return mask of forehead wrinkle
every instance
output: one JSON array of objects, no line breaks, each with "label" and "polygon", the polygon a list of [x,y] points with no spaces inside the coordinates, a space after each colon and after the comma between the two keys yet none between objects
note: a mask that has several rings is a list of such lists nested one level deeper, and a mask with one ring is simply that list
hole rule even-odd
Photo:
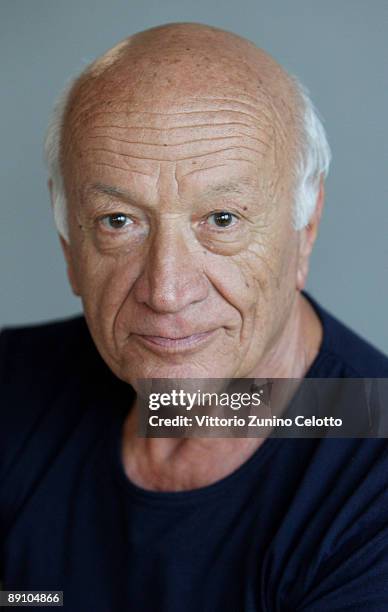
[{"label": "forehead wrinkle", "polygon": [[95,152],[103,152],[111,154],[118,157],[140,160],[146,160],[162,162],[173,162],[186,161],[194,159],[206,157],[210,155],[215,155],[219,153],[226,153],[233,150],[247,150],[261,155],[262,154],[259,150],[243,145],[231,146],[199,154],[188,155],[180,157],[174,156],[170,158],[168,156],[164,157],[148,156],[143,155],[127,154],[113,151],[100,147],[85,149],[86,152],[90,151]]},{"label": "forehead wrinkle", "polygon": [[[214,115],[218,118],[221,114],[242,116],[248,122],[247,127],[255,127],[257,123],[263,123],[271,126],[276,122],[280,121],[279,114],[275,115],[268,109],[264,105],[260,108],[256,108],[251,111],[239,108],[221,107],[214,109],[189,110],[180,112],[133,110],[100,110],[95,112],[89,107],[79,112],[73,112],[66,123],[70,130],[73,126],[86,125],[94,122],[97,117],[105,117],[113,115],[117,119],[121,118],[125,119],[121,125],[112,125],[112,123],[102,123],[100,126],[95,124],[95,127],[116,127],[120,128],[133,127],[138,127],[137,123],[140,123],[140,127],[144,127],[144,116],[151,125],[146,126],[150,129],[169,129],[185,127],[179,124],[182,117],[193,119],[196,126],[195,119],[197,116],[200,122],[203,119],[197,115],[213,116],[211,122],[205,122],[205,125],[210,125],[217,124],[221,125],[225,122],[225,118],[220,121],[214,121]],[[135,121],[135,125],[130,126],[128,120],[131,116]],[[95,108],[101,109],[103,105],[97,103]],[[136,119],[141,119],[141,121],[136,122]],[[234,120],[227,123],[237,122]],[[170,125],[175,123],[176,121],[177,125]],[[159,125],[155,126],[156,121]],[[164,125],[159,122],[163,121]]]},{"label": "forehead wrinkle", "polygon": [[[153,126],[142,127],[138,125],[129,125],[121,126],[108,124],[98,125],[94,124],[94,129],[104,128],[109,129],[121,129],[119,130],[127,129],[162,132],[177,131],[187,129],[191,129],[210,128],[215,126],[220,127],[226,127],[228,126],[233,127],[235,126],[251,128],[255,126],[255,124],[250,124],[239,121],[221,122],[214,121],[210,123],[206,123],[182,125],[159,127],[151,127]],[[93,138],[90,135],[89,138]]]},{"label": "forehead wrinkle", "polygon": [[[239,127],[226,123],[226,128],[215,125],[201,133],[201,129],[196,126],[180,126],[183,130],[170,131],[167,135],[162,129],[147,134],[147,127],[123,128],[120,132],[121,137],[117,137],[111,130],[100,126],[97,128],[91,125],[91,129],[87,130],[80,144],[82,156],[86,153],[108,155],[116,158],[127,159],[148,160],[156,162],[169,161],[184,161],[222,153],[230,155],[231,150],[244,150],[261,158],[266,154],[271,145],[272,126],[256,125],[250,134],[241,132]],[[193,137],[201,134],[200,138]]]},{"label": "forehead wrinkle", "polygon": [[[224,163],[225,164],[216,164],[199,168],[196,168],[187,172],[182,172],[179,177],[182,179],[197,173],[205,172],[208,170],[223,167],[228,167],[228,164]],[[229,157],[225,161],[233,161],[247,163],[256,167],[257,167],[257,163],[250,159],[242,157],[239,158]]]},{"label": "forehead wrinkle", "polygon": [[98,166],[104,166],[109,167],[116,170],[121,170],[125,172],[129,172],[137,174],[144,176],[152,176],[148,173],[144,172],[131,168],[127,167],[129,166],[123,167],[119,166],[105,162],[95,162],[97,161],[93,162],[93,165]]},{"label": "forehead wrinkle", "polygon": [[[252,129],[266,137],[266,142],[261,141],[260,146],[270,150],[271,176],[267,177],[269,186],[273,187],[278,184],[286,162],[285,158],[293,139],[284,116],[279,110],[277,103],[264,91],[264,87],[256,90],[255,96],[245,93],[231,96],[231,90],[225,92],[224,96],[203,95],[203,89],[198,97],[184,96],[178,100],[179,105],[177,109],[175,97],[167,106],[165,97],[156,101],[144,95],[135,99],[131,90],[124,84],[122,98],[118,99],[115,90],[107,88],[103,97],[99,96],[98,82],[95,87],[90,87],[87,97],[75,100],[68,119],[66,136],[67,152],[73,153],[74,143],[79,143],[88,127],[100,130],[120,130],[119,135],[123,135],[121,130],[140,129],[146,135],[148,129],[155,134],[187,129],[186,122],[194,123],[195,128],[205,121],[205,125],[215,126],[225,123],[225,118],[232,118],[232,123],[242,123],[248,129]],[[181,157],[137,155],[137,150],[130,155],[116,151],[108,151],[125,163],[147,161],[154,162],[175,161],[183,162],[198,158],[205,163],[206,157],[212,155],[218,157],[224,152],[227,160],[232,160],[233,151],[237,151],[233,159],[258,164],[248,158],[253,153],[262,157],[268,157],[256,148],[240,145]],[[104,136],[96,133],[88,135],[92,140]],[[130,144],[132,143],[118,137],[115,141]],[[199,172],[202,168],[197,168],[189,173]],[[151,104],[150,108],[144,108],[144,104]],[[164,104],[163,112],[159,104]]]},{"label": "forehead wrinkle", "polygon": [[[93,118],[88,117],[88,121],[81,126],[81,140],[83,130],[87,128],[87,123],[92,126],[92,131],[109,129],[119,130],[119,134],[122,135],[123,130],[141,130],[144,135],[150,130],[152,134],[175,133],[190,129],[188,125],[181,125],[182,119],[190,118],[190,123],[194,122],[193,129],[201,129],[195,120],[202,122],[208,120],[210,114],[212,121],[203,125],[217,128],[221,126],[236,126],[242,123],[246,130],[254,130],[258,135],[262,134],[266,140],[252,136],[260,145],[266,149],[275,147],[277,149],[273,153],[274,157],[278,158],[278,146],[284,139],[284,131],[279,129],[279,125],[273,125],[279,123],[279,118],[272,114],[268,102],[259,109],[254,109],[257,114],[253,115],[245,110],[235,110],[230,107],[230,103],[225,107],[216,109],[194,110],[179,112],[156,112],[152,110],[128,110],[120,112],[118,118],[117,111],[111,110],[107,111],[103,110],[95,114]],[[80,138],[78,127],[74,124],[69,126],[67,142],[72,150],[75,141]],[[123,121],[124,125],[114,125],[115,121],[105,126],[103,121],[93,126],[93,120],[97,117],[115,117],[115,120]],[[140,160],[144,159],[157,162],[167,160],[164,156],[152,157],[133,154],[126,157]],[[242,148],[240,147],[231,147],[198,154],[192,157],[204,157],[208,155],[222,153],[222,151],[228,151],[232,148]],[[87,138],[94,140],[105,135],[98,133],[88,133]],[[263,156],[263,151],[259,151],[254,147],[244,147],[255,153]],[[182,161],[189,160],[192,156],[176,158],[176,161]],[[232,115],[232,122],[225,121],[225,114]],[[119,142],[131,144],[125,139],[113,137]],[[162,121],[168,124],[161,127],[155,127],[155,119],[160,126]],[[141,121],[141,125],[132,125],[133,119]],[[249,134],[238,134],[237,135],[250,138]],[[223,98],[213,98],[213,100],[223,101]],[[101,108],[101,104],[96,104],[96,108]],[[150,120],[151,125],[143,125]],[[125,157],[126,153],[120,153]],[[244,121],[239,121],[240,117]],[[109,138],[113,138],[110,133]],[[214,140],[210,137],[209,141]],[[127,121],[131,122],[129,126]],[[170,124],[171,120],[174,125]],[[174,161],[169,159],[166,161]]]},{"label": "forehead wrinkle", "polygon": [[[102,135],[93,137],[90,139],[95,140],[96,138],[107,139],[115,143],[120,143],[128,145],[135,145],[141,147],[170,147],[168,148],[182,147],[199,143],[205,143],[209,142],[212,143],[225,140],[233,141],[242,137],[255,141],[261,145],[266,149],[270,146],[265,140],[245,134],[237,134],[235,135],[221,136],[184,140],[177,142],[162,143],[155,141],[154,142],[141,140],[119,139]],[[97,146],[95,147],[90,147],[83,150],[87,151],[104,151],[109,152],[109,149]],[[126,155],[122,151],[118,152],[118,151],[114,153]],[[245,145],[241,145],[241,148],[250,148]],[[89,136],[85,139],[89,140]]]},{"label": "forehead wrinkle", "polygon": [[256,120],[240,121],[234,118],[228,121],[223,118],[219,121],[213,119],[219,119],[218,115],[204,123],[202,117],[200,123],[192,122],[187,123],[175,122],[172,126],[168,120],[163,125],[155,126],[144,120],[134,123],[126,121],[121,121],[116,116],[116,121],[108,120],[104,121],[100,119],[95,122],[91,118],[82,124],[80,132],[77,125],[73,125],[68,131],[68,139],[75,140],[85,138],[92,140],[105,137],[114,139],[118,142],[125,142],[140,137],[151,142],[155,139],[171,142],[178,139],[177,145],[193,139],[192,136],[200,136],[201,140],[209,139],[209,133],[221,137],[230,136],[238,136],[261,140],[263,144],[268,145],[273,132],[273,126],[262,117]]},{"label": "forehead wrinkle", "polygon": [[208,98],[199,95],[192,99],[187,97],[168,99],[167,95],[162,96],[158,99],[153,98],[149,100],[143,96],[139,102],[130,91],[120,96],[124,99],[117,100],[117,95],[110,92],[109,98],[101,98],[96,90],[91,95],[83,99],[82,94],[69,105],[65,123],[71,127],[72,124],[81,125],[100,116],[115,116],[116,119],[123,118],[123,127],[128,126],[128,119],[133,118],[136,124],[139,118],[142,124],[147,117],[147,123],[151,123],[150,127],[158,127],[162,120],[164,128],[170,127],[170,122],[180,122],[182,118],[190,117],[196,120],[201,114],[210,117],[213,123],[215,113],[218,117],[220,113],[241,115],[248,123],[266,122],[270,125],[281,121],[280,114],[276,112],[270,96],[256,96],[255,103],[246,103],[239,94],[232,97],[228,96]]},{"label": "forehead wrinkle", "polygon": [[[112,97],[112,91],[104,98],[98,95],[98,91],[93,91],[91,98],[81,99],[74,102],[70,111],[74,112],[78,105],[82,112],[92,112],[97,108],[102,107],[107,114],[123,112],[127,114],[133,113],[155,115],[184,115],[210,112],[216,110],[239,110],[239,107],[246,107],[248,113],[254,114],[259,109],[266,107],[271,110],[272,96],[262,89],[258,90],[255,96],[250,96],[251,102],[247,102],[240,93],[232,96],[230,92],[221,97],[213,97],[205,96],[199,93],[194,97],[168,93],[156,100],[153,96],[149,98],[143,95],[139,96],[128,87],[125,91]],[[166,101],[170,110],[166,112],[165,107]],[[213,108],[209,108],[209,103],[213,104]],[[219,105],[227,105],[225,108]]]}]

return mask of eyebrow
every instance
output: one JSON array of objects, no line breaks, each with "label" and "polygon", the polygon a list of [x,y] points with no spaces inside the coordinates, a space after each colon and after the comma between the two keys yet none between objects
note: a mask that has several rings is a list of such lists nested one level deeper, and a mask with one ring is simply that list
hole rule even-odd
[{"label": "eyebrow", "polygon": [[115,187],[101,183],[95,183],[87,189],[88,192],[91,191],[93,192],[96,191],[112,196],[122,198],[129,200],[136,200],[134,194],[126,190],[119,189]]},{"label": "eyebrow", "polygon": [[[204,199],[212,196],[233,194],[238,195],[246,195],[247,191],[251,190],[253,186],[252,183],[252,179],[244,178],[237,181],[230,181],[226,183],[212,185],[201,193],[200,199]],[[138,199],[135,194],[128,191],[99,182],[92,185],[88,190],[95,191],[134,202]]]},{"label": "eyebrow", "polygon": [[215,185],[211,186],[203,192],[202,197],[206,197],[214,195],[227,195],[229,194],[244,195],[253,188],[252,180],[247,178],[236,181],[232,181],[222,184]]}]

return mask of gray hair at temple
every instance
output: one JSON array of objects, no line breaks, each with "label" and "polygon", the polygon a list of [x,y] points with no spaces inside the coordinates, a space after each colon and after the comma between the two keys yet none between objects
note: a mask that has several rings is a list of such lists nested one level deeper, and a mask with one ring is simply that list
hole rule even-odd
[{"label": "gray hair at temple", "polygon": [[[301,110],[299,124],[297,128],[298,138],[298,151],[294,165],[294,201],[293,220],[295,229],[299,230],[307,225],[314,211],[320,186],[321,179],[327,176],[331,159],[331,151],[321,119],[310,98],[308,91],[295,76],[290,75],[295,88],[296,98]],[[75,77],[65,88],[55,104],[49,123],[44,145],[45,157],[52,185],[53,208],[55,224],[60,235],[68,242],[69,236],[67,214],[67,205],[61,166],[61,142],[65,111],[72,88],[79,77]],[[81,74],[88,72],[88,65]]]}]

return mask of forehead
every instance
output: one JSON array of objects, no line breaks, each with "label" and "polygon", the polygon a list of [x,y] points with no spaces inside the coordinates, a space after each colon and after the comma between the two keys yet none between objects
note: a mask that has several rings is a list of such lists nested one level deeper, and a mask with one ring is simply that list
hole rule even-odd
[{"label": "forehead", "polygon": [[[274,191],[290,164],[292,135],[286,119],[279,113],[269,96],[260,91],[254,95],[231,88],[216,94],[202,91],[196,96],[166,94],[155,98],[145,93],[121,92],[114,88],[110,92],[98,93],[93,97],[91,88],[80,100],[74,99],[67,117],[63,143],[64,162],[72,181],[127,185],[130,180],[134,189],[155,186],[161,175],[170,177],[170,182],[175,182],[183,193],[194,188],[204,192],[209,186],[212,194],[236,192],[238,181],[245,189],[256,181],[257,187],[267,185]],[[230,189],[223,189],[227,183]]]}]

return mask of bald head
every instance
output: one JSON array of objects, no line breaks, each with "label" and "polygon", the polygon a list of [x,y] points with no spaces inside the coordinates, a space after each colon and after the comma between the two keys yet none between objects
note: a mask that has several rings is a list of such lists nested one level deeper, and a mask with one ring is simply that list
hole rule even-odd
[{"label": "bald head", "polygon": [[101,85],[114,82],[127,90],[138,89],[139,96],[152,92],[160,92],[173,98],[177,95],[196,95],[202,91],[214,91],[217,86],[230,91],[238,90],[241,94],[253,95],[266,93],[276,99],[283,97],[291,105],[294,89],[293,83],[281,66],[264,51],[245,39],[232,33],[204,25],[188,23],[160,26],[131,36],[114,47],[94,62],[84,74],[83,84],[91,78],[95,86],[99,78]]},{"label": "bald head", "polygon": [[122,103],[127,107],[141,105],[156,108],[168,105],[179,106],[184,110],[191,108],[194,100],[202,99],[205,106],[208,99],[223,99],[227,102],[243,100],[258,112],[267,113],[273,127],[281,134],[283,130],[287,130],[289,143],[294,125],[300,111],[294,83],[281,66],[264,51],[242,37],[216,28],[198,24],[186,23],[160,26],[131,36],[108,51],[87,68],[74,85],[68,107],[67,120],[83,120],[85,116],[97,103],[102,106]]},{"label": "bald head", "polygon": [[[295,172],[303,172],[303,157],[308,156],[309,136],[305,118],[309,115],[314,124],[311,132],[315,132],[315,166],[313,170],[315,181],[327,170],[329,155],[323,129],[302,89],[271,56],[240,36],[216,28],[198,24],[183,23],[160,26],[131,36],[118,44],[94,62],[76,79],[60,104],[48,135],[46,150],[54,182],[59,184],[70,154],[74,154],[76,140],[86,125],[98,125],[98,114],[103,113],[116,121],[119,129],[128,123],[128,113],[132,112],[131,122],[136,128],[138,118],[135,113],[144,113],[137,129],[147,130],[147,137],[161,127],[156,118],[164,115],[167,128],[159,145],[167,147],[179,145],[179,140],[169,142],[169,131],[174,125],[173,113],[185,113],[195,121],[215,124],[230,121],[234,112],[235,126],[240,123],[240,132],[246,135],[268,163],[272,165],[272,198],[286,167],[294,176],[296,193],[304,181]],[[305,213],[299,215],[299,226],[306,222],[313,209],[313,203],[305,205]],[[215,112],[224,109],[228,116]],[[147,112],[149,123],[143,121]],[[298,196],[306,200],[307,193]],[[56,210],[56,219],[60,222],[60,216]],[[205,136],[196,130],[201,139]]]}]

